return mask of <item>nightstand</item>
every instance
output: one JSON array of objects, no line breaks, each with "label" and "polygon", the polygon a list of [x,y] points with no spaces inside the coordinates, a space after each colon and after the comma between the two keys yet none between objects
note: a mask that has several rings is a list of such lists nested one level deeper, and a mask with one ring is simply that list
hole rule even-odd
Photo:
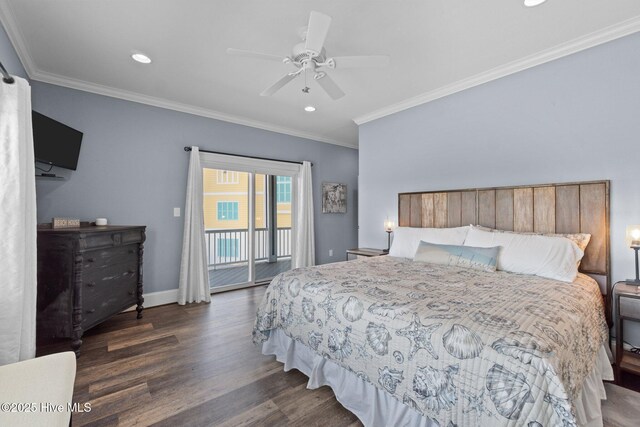
[{"label": "nightstand", "polygon": [[349,255],[369,257],[373,257],[387,255],[388,251],[383,250],[379,249],[367,248],[355,248],[351,249],[346,249],[346,260],[349,261]]},{"label": "nightstand", "polygon": [[623,321],[631,321],[640,322],[640,287],[633,285],[629,285],[624,282],[617,282],[614,287],[613,294],[616,311],[615,325],[616,331],[616,383],[620,383],[622,371],[630,372],[640,376],[640,356],[623,349]]}]

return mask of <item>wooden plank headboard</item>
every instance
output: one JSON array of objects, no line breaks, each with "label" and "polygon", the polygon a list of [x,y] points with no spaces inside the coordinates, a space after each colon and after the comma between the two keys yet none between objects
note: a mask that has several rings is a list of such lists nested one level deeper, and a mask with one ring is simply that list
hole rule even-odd
[{"label": "wooden plank headboard", "polygon": [[406,193],[400,193],[398,200],[399,209],[398,216],[399,226],[410,227],[432,227],[436,228],[455,227],[471,224],[512,231],[554,233],[588,233],[592,236],[580,266],[580,272],[596,276],[605,287],[607,318],[610,322],[611,279],[609,229],[609,192],[610,182],[606,180],[585,182],[507,187],[484,188]]}]

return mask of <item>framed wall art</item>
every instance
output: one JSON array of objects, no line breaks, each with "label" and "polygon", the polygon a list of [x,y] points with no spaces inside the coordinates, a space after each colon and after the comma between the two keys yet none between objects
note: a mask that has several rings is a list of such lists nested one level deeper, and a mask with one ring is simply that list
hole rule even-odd
[{"label": "framed wall art", "polygon": [[347,185],[339,183],[322,183],[322,213],[346,213],[347,209]]}]

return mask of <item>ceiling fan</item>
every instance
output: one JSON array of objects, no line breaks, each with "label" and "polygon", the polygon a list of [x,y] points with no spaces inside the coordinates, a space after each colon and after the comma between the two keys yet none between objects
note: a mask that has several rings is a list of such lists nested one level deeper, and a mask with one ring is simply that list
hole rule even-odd
[{"label": "ceiling fan", "polygon": [[[303,41],[293,47],[291,56],[284,57],[275,55],[231,48],[227,48],[227,53],[231,55],[275,61],[294,65],[298,70],[286,74],[271,86],[262,92],[260,96],[271,96],[301,74],[312,75],[319,85],[332,99],[337,100],[345,95],[338,85],[327,75],[326,70],[337,69],[372,67],[383,67],[389,64],[389,57],[384,55],[366,56],[353,56],[329,57],[323,47],[331,22],[331,17],[313,10],[310,15],[308,26],[300,29],[299,33]],[[306,84],[302,92],[308,93],[310,89]]]}]

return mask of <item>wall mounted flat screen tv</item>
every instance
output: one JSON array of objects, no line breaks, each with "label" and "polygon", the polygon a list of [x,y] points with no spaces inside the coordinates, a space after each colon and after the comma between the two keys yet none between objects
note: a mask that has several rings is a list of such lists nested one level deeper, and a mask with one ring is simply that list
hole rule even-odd
[{"label": "wall mounted flat screen tv", "polygon": [[32,110],[32,117],[34,148],[35,159],[39,162],[72,170],[76,170],[83,134],[83,133],[44,115]]}]

